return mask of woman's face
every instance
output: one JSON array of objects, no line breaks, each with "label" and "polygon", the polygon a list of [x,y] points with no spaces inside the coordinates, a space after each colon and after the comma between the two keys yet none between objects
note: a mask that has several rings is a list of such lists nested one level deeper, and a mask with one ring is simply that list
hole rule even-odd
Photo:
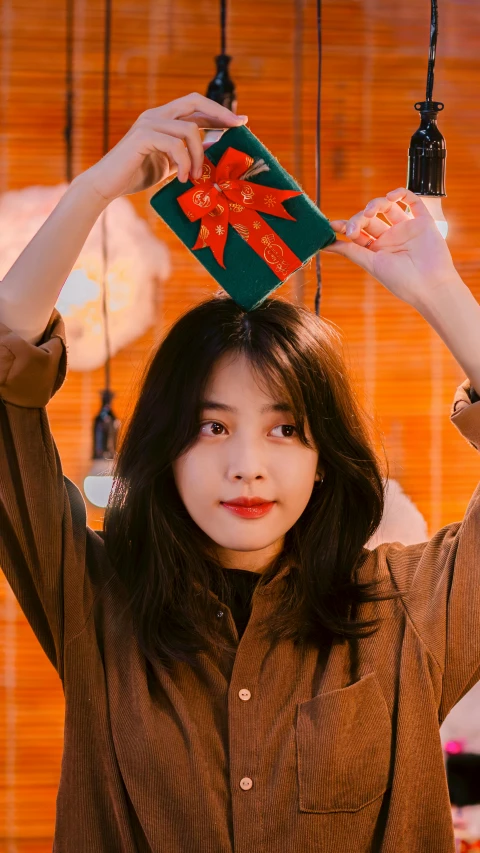
[{"label": "woman's face", "polygon": [[[190,516],[216,546],[216,553],[224,566],[260,571],[281,551],[286,533],[297,521],[309,501],[314,483],[321,476],[317,472],[318,452],[303,445],[297,434],[292,413],[271,408],[285,401],[276,399],[260,388],[249,361],[243,356],[229,354],[218,362],[207,384],[204,407],[200,415],[201,425],[196,443],[173,463],[173,471],[178,491]],[[265,515],[244,517],[223,504],[240,497],[258,497],[274,503]],[[313,444],[309,426],[305,426],[306,435]]]}]

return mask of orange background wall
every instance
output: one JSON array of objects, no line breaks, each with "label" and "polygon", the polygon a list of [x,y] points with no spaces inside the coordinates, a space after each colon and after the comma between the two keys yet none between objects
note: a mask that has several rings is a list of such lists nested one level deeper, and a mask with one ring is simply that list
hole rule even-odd
[{"label": "orange background wall", "polygon": [[[391,472],[426,517],[430,532],[461,517],[480,473],[479,459],[449,423],[449,406],[455,387],[465,377],[442,343],[413,309],[398,301],[370,277],[337,257],[323,256],[323,314],[341,327],[354,374],[369,409],[375,413],[390,460]],[[429,25],[429,0],[323,0],[322,209],[331,218],[350,216],[373,197],[405,183],[407,146],[418,121],[412,105],[424,97]],[[0,580],[0,853],[45,853],[51,849],[63,737],[63,695],[57,675],[43,654],[2,576]],[[228,43],[241,111],[249,114],[251,128],[315,197],[315,151],[316,41],[314,0],[232,0]],[[0,107],[0,192],[33,184],[57,184],[65,179],[64,125],[65,7],[60,0],[4,0],[1,8]],[[212,58],[219,48],[217,0],[113,0],[111,145],[121,137],[142,110],[193,90],[203,91],[214,70]],[[474,0],[440,0],[440,32],[435,97],[447,104],[440,123],[448,144],[448,197],[444,206],[450,225],[449,244],[465,280],[479,299],[480,213],[475,201],[480,185],[479,107],[480,57],[480,4]],[[179,314],[218,286],[150,211],[147,193],[133,198],[137,211],[147,219],[155,233],[169,244],[173,265],[172,278],[158,293],[155,327],[113,359],[112,370],[116,414],[124,419],[133,401],[136,376],[150,349]],[[75,0],[75,174],[101,157],[103,5],[92,0]],[[104,370],[82,374],[70,372],[63,390],[49,406],[49,415],[67,476],[81,486],[89,465],[92,419],[98,408]],[[283,287],[282,293],[313,308],[315,273],[313,264]],[[102,513],[89,505],[89,525],[101,528]]]}]

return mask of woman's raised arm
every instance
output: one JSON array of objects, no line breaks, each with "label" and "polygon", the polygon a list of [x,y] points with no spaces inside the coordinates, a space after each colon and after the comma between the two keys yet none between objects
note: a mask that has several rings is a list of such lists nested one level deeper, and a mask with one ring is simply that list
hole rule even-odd
[{"label": "woman's raised arm", "polygon": [[18,258],[0,284],[0,321],[31,344],[37,344],[41,339],[61,290],[96,220],[107,205],[91,188],[81,174],[80,179],[74,180],[51,214]]},{"label": "woman's raised arm", "polygon": [[[338,241],[324,251],[343,255],[365,269],[392,293],[415,308],[439,334],[470,381],[472,387],[480,396],[480,306],[456,270],[447,244],[439,232],[432,217],[420,198],[402,187],[372,201],[364,209],[347,220],[337,220],[330,223],[335,231],[350,238],[350,242]],[[408,205],[409,213],[400,207],[398,201]],[[382,214],[389,224],[379,218],[377,214]]]},{"label": "woman's raised arm", "polygon": [[114,198],[146,189],[178,171],[179,180],[186,181],[190,172],[197,177],[202,173],[203,149],[199,126],[224,127],[237,126],[246,122],[247,116],[236,116],[229,110],[197,93],[194,93],[143,113],[116,146],[97,163],[74,180],[52,213],[18,258],[0,284],[0,321],[30,343],[36,344],[41,339],[61,290],[97,218]]}]

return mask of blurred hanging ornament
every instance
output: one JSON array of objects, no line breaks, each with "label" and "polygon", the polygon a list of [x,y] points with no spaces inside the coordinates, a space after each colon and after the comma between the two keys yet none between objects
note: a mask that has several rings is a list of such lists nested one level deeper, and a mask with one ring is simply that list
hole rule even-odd
[{"label": "blurred hanging ornament", "polygon": [[[153,324],[155,315],[155,297],[157,284],[166,280],[170,273],[170,258],[166,245],[155,237],[145,220],[138,216],[131,202],[122,196],[110,204],[107,213],[108,243],[108,307],[111,356],[142,335]],[[56,305],[65,321],[69,352],[69,368],[75,371],[86,371],[96,369],[105,363],[106,357],[101,287],[103,266],[101,221],[99,219],[87,239],[84,247],[62,289]],[[67,188],[67,183],[51,187],[36,186],[7,192],[0,196],[0,280],[53,210]]]}]

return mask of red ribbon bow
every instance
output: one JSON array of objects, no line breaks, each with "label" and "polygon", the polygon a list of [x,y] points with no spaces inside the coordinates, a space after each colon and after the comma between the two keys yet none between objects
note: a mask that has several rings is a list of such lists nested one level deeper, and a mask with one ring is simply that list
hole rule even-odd
[{"label": "red ribbon bow", "polygon": [[194,250],[209,246],[217,262],[225,269],[223,258],[229,223],[240,235],[274,271],[279,279],[284,280],[296,269],[303,265],[301,261],[258,213],[259,211],[269,213],[284,219],[296,221],[282,206],[282,201],[303,194],[299,191],[281,190],[239,179],[254,163],[253,157],[231,147],[225,151],[216,167],[205,157],[201,179],[191,179],[195,186],[177,198],[184,212],[191,221],[202,220]]}]

